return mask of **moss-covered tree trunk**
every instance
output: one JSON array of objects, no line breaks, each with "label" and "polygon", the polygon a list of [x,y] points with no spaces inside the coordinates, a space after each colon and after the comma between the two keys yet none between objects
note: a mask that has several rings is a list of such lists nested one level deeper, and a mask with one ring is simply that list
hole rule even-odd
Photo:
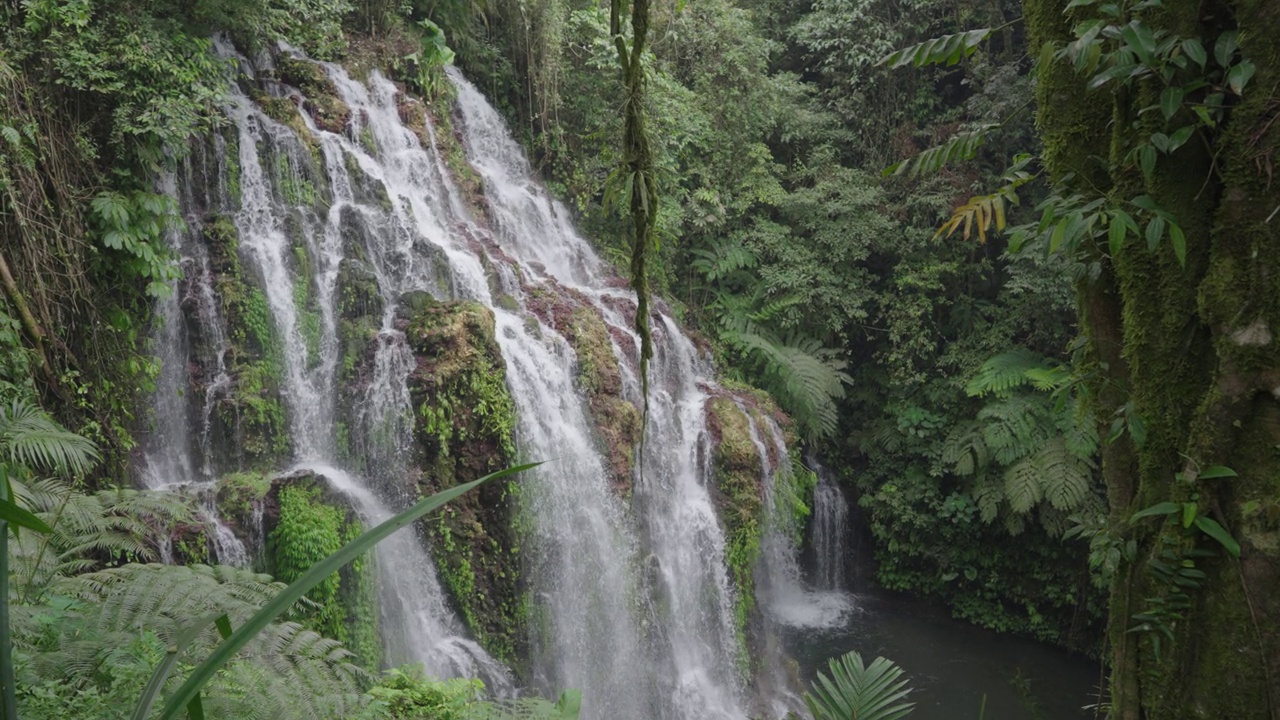
[{"label": "moss-covered tree trunk", "polygon": [[[1114,579],[1110,605],[1113,719],[1145,718],[1280,718],[1280,178],[1271,182],[1280,140],[1280,4],[1270,0],[1230,0],[1223,2],[1173,2],[1145,12],[1142,23],[1185,37],[1200,37],[1212,56],[1216,39],[1226,30],[1239,28],[1241,53],[1258,68],[1243,97],[1223,122],[1169,156],[1161,156],[1154,172],[1145,174],[1125,162],[1127,152],[1164,122],[1160,112],[1139,112],[1159,102],[1160,87],[1141,84],[1092,92],[1064,60],[1040,70],[1037,110],[1048,170],[1058,183],[1121,203],[1144,193],[1174,214],[1187,237],[1186,265],[1179,264],[1165,239],[1154,251],[1132,238],[1113,258],[1104,247],[1084,247],[1082,261],[1093,270],[1078,288],[1083,331],[1089,342],[1085,373],[1098,415],[1108,425],[1117,413],[1140,419],[1146,433],[1127,433],[1107,445],[1103,460],[1113,531],[1128,552]],[[1096,10],[1086,7],[1064,13],[1069,0],[1024,0],[1033,48],[1072,40],[1074,24]],[[1241,543],[1238,560],[1207,534],[1184,528],[1181,514],[1131,522],[1134,512],[1167,501],[1195,504],[1196,514],[1217,521]],[[1178,587],[1153,570],[1152,561],[1203,570],[1204,578]],[[1212,466],[1232,467],[1239,477],[1200,478],[1201,471]],[[1133,618],[1169,608],[1160,624]]]}]

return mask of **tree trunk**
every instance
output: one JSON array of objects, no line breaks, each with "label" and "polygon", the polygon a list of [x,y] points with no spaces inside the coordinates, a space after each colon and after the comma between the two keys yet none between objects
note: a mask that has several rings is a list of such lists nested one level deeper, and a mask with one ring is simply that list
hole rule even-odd
[{"label": "tree trunk", "polygon": [[[1280,190],[1271,183],[1273,156],[1280,142],[1280,4],[1270,0],[1239,0],[1223,3],[1171,3],[1142,17],[1145,23],[1183,37],[1200,37],[1211,54],[1222,29],[1239,26],[1241,52],[1258,68],[1241,101],[1203,143],[1192,142],[1160,161],[1149,177],[1124,166],[1127,152],[1164,122],[1160,112],[1138,112],[1158,103],[1160,87],[1142,84],[1116,91],[1090,91],[1065,60],[1040,70],[1038,122],[1045,139],[1045,163],[1055,181],[1074,175],[1073,188],[1123,202],[1145,193],[1174,214],[1187,237],[1186,266],[1177,262],[1167,239],[1153,250],[1131,238],[1114,258],[1096,246],[1084,249],[1082,261],[1097,268],[1079,287],[1079,307],[1089,350],[1083,368],[1098,417],[1105,425],[1126,408],[1146,426],[1145,439],[1139,444],[1127,433],[1104,449],[1103,464],[1114,533],[1135,550],[1114,578],[1110,606],[1113,719],[1226,718],[1273,720],[1280,718],[1280,414]],[[1064,14],[1068,0],[1024,0],[1033,48],[1071,40],[1074,21],[1097,11],[1085,6]],[[1206,533],[1184,529],[1181,515],[1129,522],[1134,512],[1165,501],[1194,504],[1198,516],[1214,519],[1242,545],[1238,561]],[[1207,577],[1182,590],[1152,570],[1151,560],[1203,570]],[[1182,599],[1190,606],[1165,616],[1171,638],[1133,616]],[[1239,477],[1200,480],[1200,471],[1218,465],[1234,468]]]}]

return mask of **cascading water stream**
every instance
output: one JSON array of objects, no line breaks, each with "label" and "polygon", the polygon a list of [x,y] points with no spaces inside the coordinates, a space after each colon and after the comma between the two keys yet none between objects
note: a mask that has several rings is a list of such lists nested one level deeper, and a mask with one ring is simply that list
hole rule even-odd
[{"label": "cascading water stream", "polygon": [[840,591],[849,589],[848,573],[851,529],[849,523],[849,504],[844,494],[819,464],[813,463],[818,479],[814,492],[812,519],[809,525],[810,539],[814,560],[812,578],[813,584],[817,590]]},{"label": "cascading water stream", "polygon": [[[574,361],[566,344],[541,325],[533,337],[515,317],[499,320],[499,335],[514,395],[520,408],[521,440],[528,455],[556,460],[538,471],[528,502],[546,572],[538,581],[551,621],[544,685],[582,688],[589,718],[745,718],[744,690],[737,671],[732,596],[725,563],[725,541],[706,484],[709,475],[697,457],[706,455],[705,395],[697,386],[712,383],[710,370],[672,319],[664,315],[657,324],[646,442],[658,451],[646,453],[633,487],[634,526],[609,484],[569,370]],[[618,337],[638,348],[629,315],[634,312],[634,296],[618,291],[587,241],[568,223],[568,212],[531,178],[531,169],[497,113],[462,75],[451,68],[469,161],[482,176],[497,239],[531,283],[552,282],[586,296],[606,322],[631,401],[642,405],[633,354],[619,346]]]},{"label": "cascading water stream", "polygon": [[[347,497],[366,525],[381,523],[393,514],[371,489],[371,485],[390,484],[405,465],[399,460],[410,430],[406,381],[408,369],[403,339],[388,325],[379,336],[375,361],[376,375],[357,416],[360,445],[374,455],[362,458],[369,477],[359,478],[339,468],[332,455],[336,434],[335,404],[338,393],[335,378],[339,346],[334,298],[346,231],[352,222],[369,230],[367,247],[381,293],[391,299],[404,290],[425,284],[413,268],[427,263],[413,251],[413,243],[425,238],[416,222],[432,216],[397,204],[394,215],[358,201],[345,160],[353,156],[361,169],[373,170],[379,163],[345,137],[309,126],[321,146],[328,197],[325,212],[289,196],[288,188],[304,180],[303,169],[312,165],[311,153],[293,131],[269,118],[238,90],[225,110],[238,134],[239,208],[235,218],[242,254],[261,279],[263,291],[282,347],[283,379],[282,393],[288,408],[297,467],[323,478],[337,491]],[[412,530],[404,529],[377,546],[376,555],[387,658],[393,663],[421,662],[433,676],[482,676],[497,695],[510,692],[509,673],[465,635],[445,600],[432,561]],[[340,68],[325,66],[353,106],[372,106],[366,97],[355,97],[354,85]],[[292,238],[281,219],[292,216],[302,227]],[[263,168],[263,155],[277,159],[274,176]],[[371,229],[389,226],[400,231],[379,235]],[[394,185],[370,172],[367,180]],[[394,308],[390,305],[384,322],[389,325]],[[403,194],[396,194],[397,203],[410,203]],[[307,264],[293,258],[305,254]],[[380,458],[372,448],[384,448]]]},{"label": "cascading water stream", "polygon": [[[403,96],[376,71],[359,83],[337,65],[318,63],[351,113],[342,133],[316,126],[298,90],[267,79],[260,83],[277,98],[292,97],[307,138],[269,116],[244,92],[234,88],[226,109],[231,135],[212,138],[205,156],[227,155],[203,163],[216,182],[195,190],[189,177],[177,193],[191,207],[233,216],[246,278],[265,299],[279,353],[280,392],[285,404],[296,470],[322,477],[371,525],[409,499],[396,494],[410,472],[414,411],[408,385],[418,362],[401,329],[406,294],[425,291],[438,300],[472,300],[489,307],[517,418],[516,438],[521,456],[548,462],[522,479],[519,508],[533,621],[531,679],[540,691],[582,690],[584,720],[742,720],[770,704],[746,688],[724,538],[710,484],[712,441],[705,416],[709,394],[720,392],[710,366],[669,315],[654,313],[656,354],[651,366],[647,447],[631,479],[631,496],[618,494],[579,375],[574,344],[532,306],[536,293],[573,293],[604,321],[627,401],[642,405],[635,361],[634,296],[624,290],[542,187],[496,112],[460,74],[451,69],[466,156],[483,181],[488,222],[474,220],[436,146],[429,116],[425,133],[408,128],[401,116]],[[394,535],[376,549],[384,636],[391,663],[417,659],[438,675],[482,675],[501,690],[509,675],[466,635],[447,602],[432,560],[412,529]],[[366,377],[358,388],[340,388],[339,277],[355,262],[373,278],[380,301]],[[209,412],[229,381],[222,355],[201,356],[206,392],[199,415],[178,401],[163,410],[187,455],[150,459],[196,467],[190,438],[198,437],[206,477],[218,467]],[[171,386],[182,388],[189,359],[201,345],[183,330],[177,303],[160,311],[179,319],[158,336]],[[197,327],[222,328],[215,296],[198,295]],[[208,253],[196,247],[186,268],[188,284],[209,274]],[[254,66],[219,41],[218,49],[252,79]],[[770,429],[778,468],[790,467],[776,426]],[[789,578],[781,549],[765,574]],[[771,456],[760,431],[752,425],[762,458]],[[188,415],[200,419],[203,429],[192,436]],[[260,506],[251,533],[262,536]],[[763,479],[767,488],[775,473],[770,463]],[[347,453],[335,452],[341,434]],[[180,247],[200,245],[187,236]]]},{"label": "cascading water stream", "polygon": [[[172,292],[160,301],[158,309],[159,329],[157,344],[160,355],[160,371],[153,399],[155,431],[145,443],[140,475],[144,487],[191,493],[198,496],[200,511],[211,530],[208,540],[213,557],[219,563],[243,567],[248,564],[249,554],[244,545],[220,519],[212,493],[213,470],[209,462],[209,418],[219,393],[225,390],[228,382],[224,362],[227,344],[213,294],[207,254],[188,229],[173,229],[168,232],[168,242],[180,259],[185,279],[175,283]],[[187,349],[189,344],[214,377],[200,407],[201,431],[193,434],[189,403],[184,399],[189,387]],[[163,178],[160,189],[173,197],[178,195],[178,180],[172,175]],[[164,537],[160,542],[159,553],[163,562],[173,561],[171,541]],[[184,305],[198,320],[193,325],[202,331],[202,337],[191,338]],[[193,437],[198,438],[204,460],[197,463]]]}]

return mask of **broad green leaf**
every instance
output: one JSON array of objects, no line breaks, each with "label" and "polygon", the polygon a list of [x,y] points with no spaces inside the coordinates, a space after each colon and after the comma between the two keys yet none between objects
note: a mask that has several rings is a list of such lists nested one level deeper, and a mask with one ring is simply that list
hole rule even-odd
[{"label": "broad green leaf", "polygon": [[1109,247],[1110,253],[1113,258],[1118,256],[1127,233],[1124,224],[1117,219],[1113,217],[1108,230]]},{"label": "broad green leaf", "polygon": [[1239,557],[1241,552],[1240,544],[1217,522],[1211,518],[1204,516],[1197,516],[1194,522],[1195,526],[1203,532],[1219,542],[1233,557]]},{"label": "broad green leaf", "polygon": [[1170,515],[1181,511],[1181,505],[1177,503],[1169,501],[1165,501],[1151,506],[1135,513],[1130,518],[1131,523],[1147,517],[1164,516]]},{"label": "broad green leaf", "polygon": [[1227,78],[1227,83],[1237,95],[1242,95],[1244,88],[1256,72],[1256,67],[1252,62],[1245,60],[1234,66],[1228,71]]},{"label": "broad green leaf", "polygon": [[0,519],[21,527],[45,534],[51,533],[52,529],[38,517],[18,505],[13,500],[3,499],[0,503]]},{"label": "broad green leaf", "polygon": [[1203,45],[1198,39],[1191,38],[1182,41],[1181,48],[1185,55],[1202,68],[1204,67],[1207,59],[1207,53]]},{"label": "broad green leaf", "polygon": [[508,468],[433,495],[369,530],[327,558],[315,564],[305,573],[283,590],[221,644],[191,672],[186,681],[168,698],[159,716],[159,720],[175,720],[210,679],[248,643],[278,616],[291,607],[309,591],[342,567],[355,560],[389,535],[448,502],[485,482],[518,473],[535,467],[542,463],[532,463]]},{"label": "broad green leaf", "polygon": [[954,65],[975,52],[979,44],[991,34],[992,28],[981,28],[961,33],[934,38],[915,45],[897,50],[878,61],[877,65],[888,65],[891,70],[911,65],[918,67],[934,64]]},{"label": "broad green leaf", "polygon": [[1170,120],[1180,107],[1183,97],[1183,92],[1182,88],[1174,86],[1165,88],[1161,93],[1160,104],[1161,110],[1166,120]]},{"label": "broad green leaf", "polygon": [[1175,223],[1169,223],[1169,232],[1175,256],[1181,266],[1185,267],[1186,263],[1186,241],[1183,231],[1179,225]]},{"label": "broad green leaf", "polygon": [[1146,230],[1146,237],[1149,250],[1155,250],[1164,234],[1166,223],[1162,217],[1156,216],[1151,219],[1148,224]]},{"label": "broad green leaf", "polygon": [[1195,126],[1191,125],[1187,125],[1180,128],[1174,132],[1170,139],[1169,152],[1172,152],[1186,143],[1195,131]]},{"label": "broad green leaf", "polygon": [[1157,159],[1157,152],[1155,147],[1150,144],[1142,146],[1139,150],[1139,158],[1141,167],[1144,175],[1151,176],[1154,172]]},{"label": "broad green leaf", "polygon": [[1198,475],[1198,479],[1212,479],[1230,477],[1238,477],[1238,473],[1231,468],[1219,465],[1208,467]]},{"label": "broad green leaf", "polygon": [[1184,502],[1182,508],[1182,524],[1184,528],[1189,528],[1197,515],[1198,509],[1196,503],[1190,502]]},{"label": "broad green leaf", "polygon": [[1214,53],[1215,59],[1220,66],[1224,68],[1228,67],[1238,47],[1238,31],[1234,30],[1229,30],[1221,34],[1215,44],[1214,49]]}]

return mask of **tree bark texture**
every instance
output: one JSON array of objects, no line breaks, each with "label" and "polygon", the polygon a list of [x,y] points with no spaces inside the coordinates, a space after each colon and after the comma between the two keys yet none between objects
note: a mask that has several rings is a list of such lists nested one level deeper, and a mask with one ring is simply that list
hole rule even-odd
[{"label": "tree bark texture", "polygon": [[[1159,102],[1160,87],[1150,83],[1091,91],[1064,59],[1040,70],[1037,121],[1045,142],[1044,159],[1052,179],[1120,204],[1144,193],[1175,215],[1187,238],[1186,265],[1179,264],[1166,239],[1154,250],[1132,237],[1114,258],[1102,246],[1084,248],[1081,259],[1091,270],[1078,287],[1078,302],[1088,349],[1083,369],[1097,415],[1105,426],[1128,405],[1147,427],[1140,446],[1128,433],[1107,445],[1102,459],[1114,533],[1137,549],[1114,577],[1110,606],[1112,717],[1121,720],[1184,718],[1280,719],[1280,181],[1272,178],[1280,136],[1280,3],[1264,0],[1169,2],[1142,15],[1145,24],[1184,37],[1200,37],[1212,55],[1215,39],[1226,29],[1239,28],[1241,52],[1258,70],[1225,122],[1160,161],[1149,177],[1126,167],[1125,154],[1164,121],[1160,112],[1138,112]],[[1151,571],[1151,561],[1190,561],[1208,576],[1187,592],[1191,605],[1168,623],[1174,638],[1156,645],[1150,632],[1129,632],[1140,623],[1132,617],[1170,599],[1174,587]],[[1068,0],[1024,0],[1033,51],[1047,42],[1070,42],[1075,23],[1097,11],[1087,7],[1065,12]],[[1184,529],[1181,515],[1130,522],[1133,512],[1166,501],[1195,504],[1198,515],[1216,520],[1241,543],[1238,561],[1206,534]],[[1231,467],[1239,477],[1199,479],[1199,472],[1216,465]]]}]

